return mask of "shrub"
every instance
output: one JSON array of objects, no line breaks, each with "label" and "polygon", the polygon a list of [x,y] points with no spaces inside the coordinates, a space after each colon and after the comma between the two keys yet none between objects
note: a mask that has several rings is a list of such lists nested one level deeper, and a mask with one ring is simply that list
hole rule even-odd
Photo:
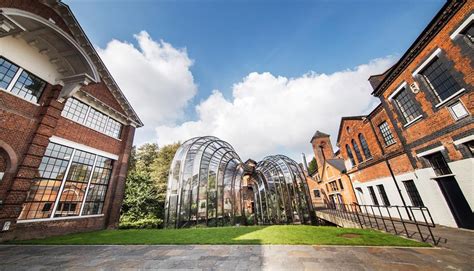
[{"label": "shrub", "polygon": [[122,218],[119,224],[119,228],[122,229],[146,229],[161,228],[163,224],[163,220],[155,217],[146,217],[141,219],[135,220],[126,217],[122,217]]}]

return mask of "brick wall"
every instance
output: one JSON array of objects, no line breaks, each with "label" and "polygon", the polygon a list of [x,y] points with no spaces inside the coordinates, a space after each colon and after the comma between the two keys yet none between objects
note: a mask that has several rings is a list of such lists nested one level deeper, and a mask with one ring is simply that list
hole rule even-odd
[{"label": "brick wall", "polygon": [[[472,118],[474,111],[474,107],[472,90],[474,86],[474,61],[471,54],[464,52],[461,43],[449,37],[459,25],[473,12],[474,6],[474,1],[467,1],[461,8],[437,34],[406,68],[399,74],[380,96],[386,108],[390,113],[395,121],[396,125],[410,149],[410,155],[415,157],[417,151],[440,142],[445,146],[448,151],[449,159],[454,160],[463,159],[462,153],[452,146],[452,137],[456,135],[474,129]],[[440,58],[444,61],[451,73],[453,74],[460,86],[466,89],[465,93],[451,101],[439,107],[434,107],[437,102],[433,100],[431,89],[425,84],[418,79],[414,78],[412,74],[438,47],[442,50]],[[389,101],[388,98],[402,82],[412,83],[417,81],[420,91],[414,97],[421,107],[424,116],[418,121],[407,127],[403,127],[403,121],[397,112],[393,102]],[[458,100],[462,101],[471,116],[461,120],[456,121],[451,115],[447,106]],[[424,167],[421,162],[417,160],[416,167]]]}]

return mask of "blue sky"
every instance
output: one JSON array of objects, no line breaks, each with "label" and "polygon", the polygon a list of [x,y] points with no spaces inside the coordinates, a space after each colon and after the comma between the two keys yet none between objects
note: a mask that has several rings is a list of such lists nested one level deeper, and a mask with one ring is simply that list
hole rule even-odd
[{"label": "blue sky", "polygon": [[[177,127],[188,121],[199,121],[202,117],[196,109],[213,97],[213,90],[218,90],[223,99],[231,103],[235,102],[234,84],[245,83],[251,73],[268,73],[275,77],[281,76],[289,80],[299,78],[311,72],[319,74],[331,74],[355,69],[360,65],[368,64],[375,59],[388,58],[391,63],[403,54],[445,2],[442,1],[258,1],[74,1],[66,1],[93,43],[106,51],[107,44],[112,40],[130,43],[140,51],[138,41],[133,36],[145,30],[151,39],[159,44],[161,39],[180,52],[185,48],[186,57],[193,61],[189,69],[195,89],[186,99],[185,105],[181,105],[182,114],[170,120],[152,121],[152,126]],[[159,130],[144,129],[138,136],[137,143],[159,140]],[[309,145],[302,151],[277,143],[275,148],[257,152],[283,150],[289,153],[308,152]],[[326,125],[320,122],[312,124],[315,129],[327,130],[334,135],[337,124]],[[353,108],[355,116],[374,103],[368,100],[367,104]],[[340,119],[345,112],[334,112]],[[127,96],[132,92],[122,87]],[[386,63],[378,68],[385,69]],[[113,75],[115,69],[109,67]],[[312,135],[304,134],[304,139]],[[169,143],[169,139],[161,143]],[[169,92],[174,92],[171,86]]]}]

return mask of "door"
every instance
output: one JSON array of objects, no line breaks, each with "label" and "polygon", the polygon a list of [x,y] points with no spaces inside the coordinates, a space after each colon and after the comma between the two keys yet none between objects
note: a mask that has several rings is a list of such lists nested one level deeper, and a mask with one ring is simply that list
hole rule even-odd
[{"label": "door", "polygon": [[461,228],[474,229],[474,216],[471,209],[460,188],[454,176],[448,176],[437,179],[438,184],[455,219],[457,224]]}]

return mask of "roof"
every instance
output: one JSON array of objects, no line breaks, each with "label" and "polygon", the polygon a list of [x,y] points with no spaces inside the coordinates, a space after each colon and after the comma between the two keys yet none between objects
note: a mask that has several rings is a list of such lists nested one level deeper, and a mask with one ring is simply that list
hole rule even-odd
[{"label": "roof", "polygon": [[310,143],[316,138],[321,138],[327,137],[331,136],[329,135],[318,130],[317,130],[313,136],[310,141]]},{"label": "roof", "polygon": [[[447,1],[427,26],[421,33],[401,58],[381,77],[375,76],[374,81],[376,86],[371,94],[378,97],[405,69],[418,55],[457,12],[468,0],[454,0],[452,1]],[[380,80],[380,82],[376,81]]]},{"label": "roof", "polygon": [[385,78],[390,71],[392,70],[393,66],[392,66],[383,73],[382,74],[374,75],[370,76],[368,79],[373,89],[376,89]]},{"label": "roof", "polygon": [[341,172],[346,170],[344,162],[344,161],[345,160],[337,158],[339,159],[326,159],[327,163],[331,165],[340,171],[342,171]]},{"label": "roof", "polygon": [[138,116],[114,79],[103,62],[102,61],[94,47],[88,38],[72,12],[68,5],[59,0],[48,0],[43,2],[58,13],[68,26],[73,37],[81,46],[86,52],[92,60],[97,69],[102,80],[118,102],[131,122],[138,127],[142,127],[143,123]]},{"label": "roof", "polygon": [[367,117],[365,116],[367,115],[361,115],[357,116],[352,116],[342,117],[340,122],[338,134],[337,141],[336,141],[338,145],[342,131],[343,126],[343,122],[347,120],[362,120]]}]

